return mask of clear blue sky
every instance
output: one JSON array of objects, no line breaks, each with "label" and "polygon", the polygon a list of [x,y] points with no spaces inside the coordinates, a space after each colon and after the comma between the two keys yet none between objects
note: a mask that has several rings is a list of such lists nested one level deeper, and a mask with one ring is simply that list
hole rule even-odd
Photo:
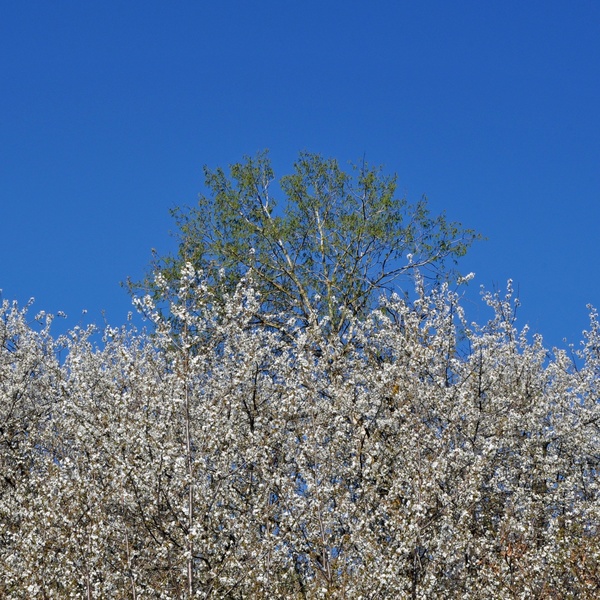
[{"label": "clear blue sky", "polygon": [[88,2],[60,0],[0,3],[0,285],[4,297],[22,302],[34,295],[37,309],[68,312],[70,325],[78,322],[82,309],[89,310],[87,319],[100,322],[102,309],[112,325],[122,324],[130,307],[129,295],[118,284],[129,275],[140,278],[150,259],[150,249],[172,250],[170,206],[193,203],[203,186],[202,165],[221,166],[268,147],[276,170],[283,175],[301,149],[348,161],[365,158],[399,175],[400,190],[414,201],[427,194],[431,208],[488,236],[462,263],[463,270],[477,272],[469,294],[476,299],[479,284],[502,286],[513,277],[523,303],[519,317],[553,344],[562,345],[562,337],[576,343],[587,324],[587,302],[600,307],[599,247],[600,185],[600,3],[594,0],[544,1],[268,1]]}]

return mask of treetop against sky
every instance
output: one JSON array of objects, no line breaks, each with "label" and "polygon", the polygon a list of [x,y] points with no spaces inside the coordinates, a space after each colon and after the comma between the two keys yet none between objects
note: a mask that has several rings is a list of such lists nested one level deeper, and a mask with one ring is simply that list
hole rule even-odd
[{"label": "treetop against sky", "polygon": [[477,274],[469,289],[469,306],[478,311],[479,285],[500,290],[511,277],[523,302],[518,317],[545,336],[550,346],[578,340],[587,323],[586,304],[600,305],[600,283],[596,276],[600,140],[597,107],[600,103],[600,10],[595,2],[460,2],[297,3],[181,2],[175,7],[151,0],[142,9],[110,1],[95,5],[67,0],[59,4],[43,2],[14,3],[3,8],[0,31],[2,89],[0,135],[0,285],[4,297],[25,302],[33,295],[40,309],[69,314],[66,326],[88,321],[124,323],[132,301],[118,282],[142,279],[155,247],[161,257],[177,251],[177,242],[169,237],[169,208],[195,204],[198,193],[205,194],[203,164],[214,171],[269,147],[275,173],[287,173],[301,150],[336,158],[344,170],[349,162],[383,165],[387,174],[398,173],[398,195],[414,205],[426,194],[432,215],[442,214],[487,237],[461,260],[461,269]]}]

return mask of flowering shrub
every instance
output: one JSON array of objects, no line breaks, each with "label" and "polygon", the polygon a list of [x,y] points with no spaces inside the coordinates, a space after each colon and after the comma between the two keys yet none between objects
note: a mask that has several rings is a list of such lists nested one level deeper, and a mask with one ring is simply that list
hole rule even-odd
[{"label": "flowering shrub", "polygon": [[600,454],[600,331],[595,311],[577,358],[557,349],[550,355],[539,338],[515,329],[513,296],[485,295],[494,317],[482,327],[466,322],[457,295],[444,287],[428,293],[421,290],[413,304],[392,295],[364,317],[346,316],[348,326],[338,336],[322,316],[307,326],[282,313],[270,319],[249,275],[233,292],[216,295],[190,265],[185,266],[175,290],[163,290],[171,305],[160,312],[149,297],[138,302],[153,324],[150,334],[127,328],[107,329],[101,349],[91,344],[91,330],[76,330],[56,340],[49,333],[51,319],[41,314],[39,327],[28,323],[28,310],[3,302],[0,329],[0,597],[13,598],[597,598],[600,593],[600,503],[598,477]]}]

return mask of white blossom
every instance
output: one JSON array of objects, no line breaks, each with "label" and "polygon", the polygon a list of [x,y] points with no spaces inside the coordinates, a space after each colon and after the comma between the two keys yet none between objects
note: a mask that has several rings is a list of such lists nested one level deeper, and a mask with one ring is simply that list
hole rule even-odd
[{"label": "white blossom", "polygon": [[513,294],[484,296],[494,315],[486,325],[467,326],[457,295],[446,287],[427,293],[421,283],[412,306],[396,295],[383,299],[380,307],[362,319],[352,318],[342,336],[336,337],[323,319],[303,327],[293,318],[268,319],[248,276],[234,292],[217,300],[192,266],[187,264],[164,312],[148,296],[137,304],[155,328],[146,334],[131,327],[106,328],[101,346],[93,343],[94,328],[78,328],[55,340],[50,333],[51,317],[29,324],[26,309],[3,301],[0,325],[0,596],[8,598],[500,598],[596,598],[600,590],[599,410],[600,336],[597,313],[591,308],[590,325],[576,359],[561,349],[550,355],[540,339],[515,328]]}]

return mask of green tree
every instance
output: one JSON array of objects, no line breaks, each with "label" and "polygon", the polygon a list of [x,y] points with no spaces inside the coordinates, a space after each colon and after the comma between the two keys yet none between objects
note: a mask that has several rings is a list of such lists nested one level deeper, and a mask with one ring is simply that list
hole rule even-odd
[{"label": "green tree", "polygon": [[[152,274],[158,270],[170,283],[178,278],[182,265],[188,261],[201,270],[216,289],[232,290],[241,277],[251,273],[266,308],[297,318],[306,325],[327,315],[332,332],[339,333],[347,321],[344,315],[364,315],[383,291],[397,290],[399,278],[418,269],[435,281],[455,275],[452,267],[478,236],[472,231],[447,220],[444,214],[434,217],[429,214],[425,197],[413,205],[397,195],[396,176],[386,176],[381,169],[363,165],[344,172],[335,160],[308,153],[301,153],[290,174],[280,178],[277,193],[271,193],[275,177],[267,152],[230,166],[228,175],[223,169],[205,170],[208,195],[200,195],[198,207],[172,210],[179,229],[180,243],[177,255],[155,258]],[[150,276],[139,287],[159,293]],[[275,199],[280,194],[285,198],[280,206]]]}]

